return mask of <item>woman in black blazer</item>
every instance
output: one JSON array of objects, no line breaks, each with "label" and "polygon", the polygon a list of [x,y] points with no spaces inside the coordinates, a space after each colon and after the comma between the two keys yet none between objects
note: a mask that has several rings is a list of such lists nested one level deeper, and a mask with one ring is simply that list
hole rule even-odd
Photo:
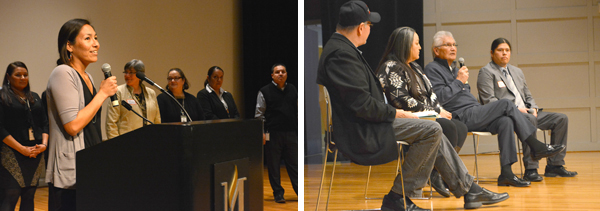
[{"label": "woman in black blazer", "polygon": [[207,78],[204,84],[206,88],[198,92],[197,97],[200,100],[206,119],[217,119],[240,118],[236,105],[233,98],[232,94],[226,91],[221,88],[223,81],[224,72],[221,68],[217,66],[212,66],[208,71]]}]

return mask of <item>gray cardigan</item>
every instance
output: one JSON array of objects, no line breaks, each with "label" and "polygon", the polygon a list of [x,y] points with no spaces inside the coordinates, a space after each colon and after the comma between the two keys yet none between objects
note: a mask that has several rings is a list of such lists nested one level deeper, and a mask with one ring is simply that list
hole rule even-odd
[{"label": "gray cardigan", "polygon": [[[76,118],[79,111],[85,107],[83,85],[76,70],[67,65],[58,65],[52,72],[49,78],[47,89],[47,95],[49,126],[49,147],[48,151],[49,155],[46,173],[46,182],[50,182],[56,187],[66,189],[75,189],[76,185],[75,153],[85,148],[83,129],[75,136],[69,135],[64,128],[64,124],[72,121]],[[89,79],[93,83],[93,77],[87,72]]]}]

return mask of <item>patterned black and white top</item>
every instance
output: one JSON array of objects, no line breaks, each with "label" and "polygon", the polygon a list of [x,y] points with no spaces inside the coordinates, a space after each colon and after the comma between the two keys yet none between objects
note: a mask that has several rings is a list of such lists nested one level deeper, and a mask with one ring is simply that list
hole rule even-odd
[{"label": "patterned black and white top", "polygon": [[[425,74],[423,74],[422,68],[417,63],[413,62],[410,63],[411,69],[406,70],[403,66],[399,65],[397,61],[391,60],[387,60],[381,68],[385,68],[382,70],[378,70],[377,76],[384,89],[384,92],[389,104],[399,109],[415,112],[428,111],[436,111],[439,115],[441,107],[434,92],[433,92],[431,83]],[[417,78],[417,89],[420,94],[419,96],[413,96],[409,90],[410,82],[410,78],[407,71],[415,71]]]}]

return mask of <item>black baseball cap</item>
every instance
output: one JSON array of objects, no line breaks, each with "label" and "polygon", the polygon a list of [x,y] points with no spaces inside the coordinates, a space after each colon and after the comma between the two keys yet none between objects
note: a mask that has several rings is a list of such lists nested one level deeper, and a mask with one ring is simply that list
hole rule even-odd
[{"label": "black baseball cap", "polygon": [[339,18],[339,24],[344,27],[349,26],[353,26],[358,25],[363,22],[369,21],[373,23],[378,23],[381,18],[378,12],[371,12],[367,6],[363,1],[352,0],[352,1],[347,2],[340,7]]}]

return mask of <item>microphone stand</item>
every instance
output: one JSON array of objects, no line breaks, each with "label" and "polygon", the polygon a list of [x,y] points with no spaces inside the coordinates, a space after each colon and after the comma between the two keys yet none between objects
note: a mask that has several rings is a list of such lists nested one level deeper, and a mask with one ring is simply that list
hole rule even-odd
[{"label": "microphone stand", "polygon": [[186,115],[188,120],[187,123],[190,123],[192,120],[190,116],[183,106],[178,102],[176,98],[157,84],[153,82],[153,81],[146,77],[144,73],[138,71],[136,75],[136,77],[145,81],[151,85],[156,87],[162,92],[166,94],[173,100],[174,100],[181,109],[185,114]]},{"label": "microphone stand", "polygon": [[131,105],[130,105],[124,100],[122,100],[121,103],[121,105],[127,109],[127,110],[131,111],[135,114],[141,118],[145,121],[149,122],[150,124],[154,124],[154,123],[141,115],[132,109]]}]

